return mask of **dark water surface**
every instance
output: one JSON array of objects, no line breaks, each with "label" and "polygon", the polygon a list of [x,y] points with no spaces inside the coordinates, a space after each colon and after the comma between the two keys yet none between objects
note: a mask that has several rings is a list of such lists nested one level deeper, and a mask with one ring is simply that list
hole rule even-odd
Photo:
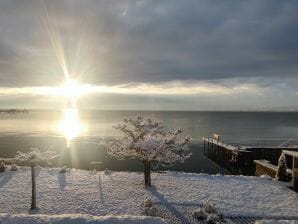
[{"label": "dark water surface", "polygon": [[[142,165],[137,161],[132,160],[118,161],[108,156],[105,151],[105,148],[98,143],[101,137],[112,137],[119,136],[119,133],[113,129],[113,125],[128,117],[143,116],[161,120],[170,128],[182,128],[184,132],[192,136],[193,140],[190,149],[193,154],[191,158],[184,163],[177,165],[169,169],[179,171],[217,173],[221,171],[219,167],[204,157],[201,137],[206,137],[211,136],[214,132],[220,134],[225,142],[236,144],[263,145],[280,145],[288,139],[292,139],[289,144],[298,145],[297,139],[298,137],[298,113],[262,112],[183,112],[121,111],[80,111],[79,116],[82,129],[81,136],[72,141],[70,150],[66,149],[66,142],[62,134],[59,130],[59,125],[63,119],[62,112],[36,111],[30,111],[29,114],[20,114],[16,115],[0,114],[0,157],[11,157],[18,151],[27,151],[31,147],[43,150],[51,149],[60,152],[64,152],[67,156],[71,156],[72,166],[79,168],[90,169],[94,168],[99,169],[125,170],[138,171],[142,170]],[[60,161],[60,165],[64,165],[65,161]]]}]

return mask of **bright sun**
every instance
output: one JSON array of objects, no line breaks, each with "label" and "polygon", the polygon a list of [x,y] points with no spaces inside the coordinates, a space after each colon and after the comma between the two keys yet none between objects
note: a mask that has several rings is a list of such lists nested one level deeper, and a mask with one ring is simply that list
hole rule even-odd
[{"label": "bright sun", "polygon": [[59,95],[61,95],[68,98],[73,98],[88,94],[92,92],[92,86],[88,84],[81,84],[77,82],[78,81],[71,79],[69,79],[64,82],[64,84],[57,90],[59,91]]},{"label": "bright sun", "polygon": [[66,80],[62,86],[61,89],[62,96],[63,95],[67,97],[72,97],[77,96],[78,92],[77,91],[80,87],[80,85],[74,80],[73,80],[69,79],[71,80]]}]

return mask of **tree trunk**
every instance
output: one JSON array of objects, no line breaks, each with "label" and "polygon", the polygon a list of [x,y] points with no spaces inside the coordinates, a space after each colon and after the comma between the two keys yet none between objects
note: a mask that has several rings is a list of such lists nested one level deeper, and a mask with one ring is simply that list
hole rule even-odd
[{"label": "tree trunk", "polygon": [[150,161],[143,160],[145,161],[143,161],[144,167],[144,172],[145,186],[151,186],[151,182],[150,167]]},{"label": "tree trunk", "polygon": [[35,173],[35,164],[33,163],[31,163],[31,170],[32,186],[32,196],[31,205],[31,209],[35,209],[36,207],[36,188]]}]

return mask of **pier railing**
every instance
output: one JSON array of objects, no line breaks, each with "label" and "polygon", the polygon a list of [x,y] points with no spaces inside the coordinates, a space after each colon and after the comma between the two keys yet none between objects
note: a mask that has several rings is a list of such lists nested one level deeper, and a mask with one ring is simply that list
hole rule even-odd
[{"label": "pier railing", "polygon": [[248,175],[255,175],[255,165],[254,160],[267,160],[276,165],[279,157],[284,149],[286,149],[294,151],[298,151],[298,146],[286,146],[282,145],[276,146],[236,146],[224,143],[219,137],[219,135],[215,135],[211,138],[203,138],[204,148],[204,152],[205,156],[215,162],[220,166],[228,171],[229,173],[239,175],[237,174]]}]

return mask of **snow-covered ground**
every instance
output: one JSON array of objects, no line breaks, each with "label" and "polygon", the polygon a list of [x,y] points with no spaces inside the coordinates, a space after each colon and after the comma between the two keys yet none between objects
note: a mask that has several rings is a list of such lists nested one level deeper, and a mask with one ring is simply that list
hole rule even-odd
[{"label": "snow-covered ground", "polygon": [[[143,174],[134,172],[95,172],[73,169],[64,174],[59,172],[59,168],[37,168],[37,203],[39,208],[36,212],[40,214],[90,214],[99,216],[104,215],[131,215],[138,216],[143,214],[144,210],[143,202],[146,197],[150,197],[154,202],[163,204],[170,209],[174,205],[186,206],[199,204],[207,200],[213,203],[225,215],[269,216],[298,217],[298,194],[276,181],[253,177],[212,175],[170,172],[164,173],[152,173],[152,182],[154,187],[146,189],[143,184]],[[27,213],[30,207],[31,187],[31,176],[29,168],[24,167],[17,171],[6,171],[0,174],[0,213]]]},{"label": "snow-covered ground", "polygon": [[43,224],[47,223],[56,224],[111,224],[153,224],[151,223],[158,224],[164,224],[167,223],[160,218],[155,217],[135,216],[126,216],[128,215],[120,216],[98,216],[83,214],[74,214],[52,215],[38,215],[16,214],[14,215],[0,214],[0,223],[3,224]]},{"label": "snow-covered ground", "polygon": [[272,220],[259,220],[254,223],[256,224],[297,224],[298,222],[293,220],[274,220],[270,219]]}]

